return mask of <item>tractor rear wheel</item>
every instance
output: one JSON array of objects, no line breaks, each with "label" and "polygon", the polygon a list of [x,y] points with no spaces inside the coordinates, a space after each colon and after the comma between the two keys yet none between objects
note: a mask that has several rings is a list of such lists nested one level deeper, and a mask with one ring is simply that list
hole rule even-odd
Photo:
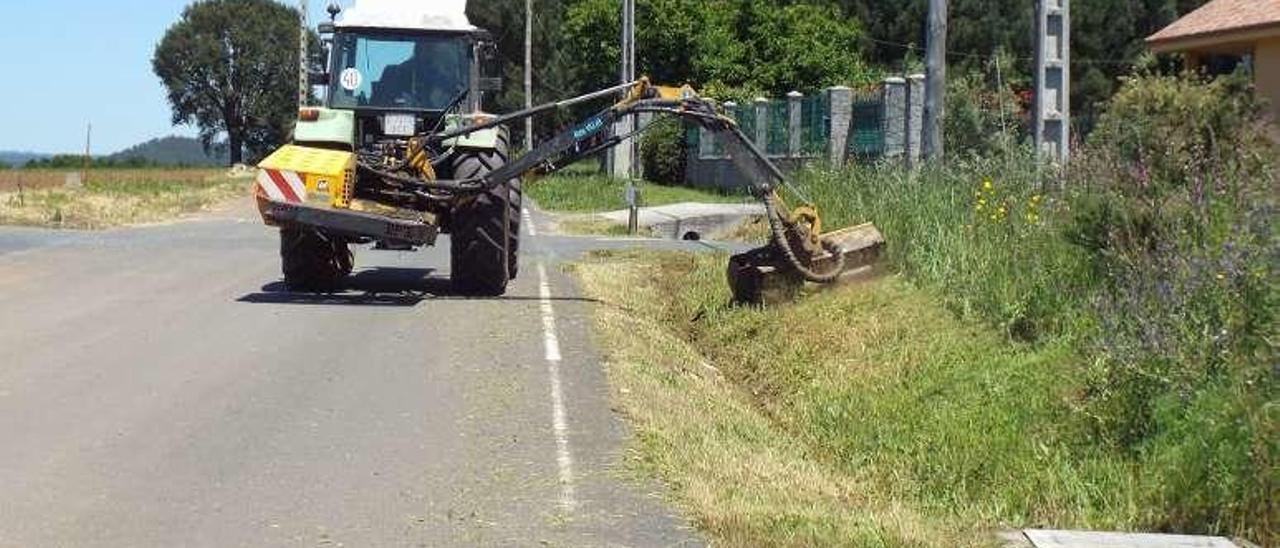
[{"label": "tractor rear wheel", "polygon": [[[520,182],[517,178],[469,198],[453,210],[451,217],[451,279],[455,290],[465,294],[481,296],[498,296],[506,293],[508,282],[518,275],[518,258],[522,193]],[[465,152],[458,155],[453,163],[454,179],[464,180],[483,176],[506,164],[508,157],[507,135],[505,131],[499,133],[498,145],[494,150]]]},{"label": "tractor rear wheel", "polygon": [[341,288],[342,280],[352,272],[354,265],[354,257],[346,240],[330,235],[324,234],[314,229],[293,227],[280,229],[282,269],[286,286],[295,291],[316,292],[333,291]]}]

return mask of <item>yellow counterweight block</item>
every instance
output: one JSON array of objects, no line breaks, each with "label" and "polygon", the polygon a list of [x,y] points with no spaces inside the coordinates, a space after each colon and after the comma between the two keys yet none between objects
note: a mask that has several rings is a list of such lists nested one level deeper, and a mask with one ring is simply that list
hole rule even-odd
[{"label": "yellow counterweight block", "polygon": [[[322,200],[333,208],[350,209],[354,188],[356,159],[354,154],[350,152],[291,145],[285,145],[257,165],[260,171],[255,192],[264,197],[273,199],[283,191],[289,201],[307,202]],[[305,196],[300,196],[279,185],[280,181],[300,180],[305,188]],[[272,188],[272,183],[276,183],[276,188]]]}]

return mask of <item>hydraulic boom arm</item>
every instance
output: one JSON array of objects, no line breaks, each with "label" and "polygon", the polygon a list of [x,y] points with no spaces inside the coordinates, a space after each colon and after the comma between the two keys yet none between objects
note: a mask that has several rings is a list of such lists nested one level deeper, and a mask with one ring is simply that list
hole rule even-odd
[{"label": "hydraulic boom arm", "polygon": [[[643,78],[636,82],[498,117],[486,122],[446,132],[421,136],[428,148],[441,149],[450,140],[550,111],[623,92],[625,96],[622,100],[540,145],[523,156],[481,177],[463,180],[430,180],[391,171],[361,162],[358,168],[426,192],[467,193],[483,192],[532,171],[554,172],[579,160],[615,146],[645,131],[648,127],[640,128],[629,134],[601,138],[601,134],[624,116],[641,113],[667,115],[693,121],[721,138],[732,161],[746,179],[752,194],[764,203],[771,230],[771,243],[794,269],[808,281],[826,283],[836,280],[844,270],[844,256],[839,247],[821,240],[821,219],[812,203],[789,209],[778,192],[779,187],[794,189],[785,175],[741,130],[734,120],[720,113],[715,102],[697,96],[690,87],[676,88],[654,86]],[[814,259],[822,254],[832,257],[831,264],[823,273],[813,270]]]}]

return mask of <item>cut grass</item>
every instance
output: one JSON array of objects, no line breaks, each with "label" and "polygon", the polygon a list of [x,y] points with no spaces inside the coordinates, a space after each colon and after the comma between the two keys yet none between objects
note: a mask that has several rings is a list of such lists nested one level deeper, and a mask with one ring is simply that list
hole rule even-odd
[{"label": "cut grass", "polygon": [[[580,213],[613,211],[628,208],[625,198],[625,182],[596,174],[571,173],[557,175],[534,181],[527,186],[526,191],[542,209],[554,212]],[[746,195],[721,193],[682,187],[668,186],[645,182],[638,183],[642,206],[655,206],[684,202],[739,203],[751,200]]]},{"label": "cut grass", "polygon": [[134,224],[167,221],[235,197],[246,195],[250,180],[242,178],[230,178],[205,169],[184,171],[152,171],[143,176],[134,171],[95,172],[81,188],[49,188],[29,191],[0,193],[0,224],[77,229],[97,229]]},{"label": "cut grass", "polygon": [[1080,384],[1063,365],[1077,358],[1067,345],[1020,346],[956,317],[932,296],[893,277],[832,292],[793,305],[769,310],[731,308],[723,279],[724,257],[630,252],[597,255],[577,267],[588,294],[610,304],[599,308],[597,317],[617,398],[638,429],[631,462],[667,481],[685,512],[719,545],[957,546],[994,544],[994,530],[1035,526],[1128,529],[1159,521],[1142,502],[1127,462],[1089,450],[1068,422],[1070,395]]}]

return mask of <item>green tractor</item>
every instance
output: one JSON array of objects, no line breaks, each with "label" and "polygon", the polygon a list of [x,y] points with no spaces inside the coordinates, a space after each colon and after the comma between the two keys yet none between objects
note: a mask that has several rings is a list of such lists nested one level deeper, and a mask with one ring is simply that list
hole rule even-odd
[{"label": "green tractor", "polygon": [[301,108],[292,144],[263,161],[255,190],[266,222],[280,227],[282,268],[286,284],[292,289],[310,291],[336,289],[353,267],[350,244],[375,242],[380,249],[407,250],[434,243],[439,232],[450,234],[452,282],[461,293],[499,296],[517,273],[522,194],[518,176],[479,193],[434,192],[380,177],[374,170],[356,168],[361,165],[429,180],[480,178],[509,163],[509,134],[500,126],[471,132],[442,143],[429,143],[417,136],[467,127],[494,118],[481,112],[482,93],[496,90],[499,80],[483,77],[485,61],[492,58],[493,44],[487,32],[445,17],[400,19],[393,13],[359,12],[357,7],[351,18],[319,26],[328,50],[328,69],[314,80],[325,87],[323,106]]}]

